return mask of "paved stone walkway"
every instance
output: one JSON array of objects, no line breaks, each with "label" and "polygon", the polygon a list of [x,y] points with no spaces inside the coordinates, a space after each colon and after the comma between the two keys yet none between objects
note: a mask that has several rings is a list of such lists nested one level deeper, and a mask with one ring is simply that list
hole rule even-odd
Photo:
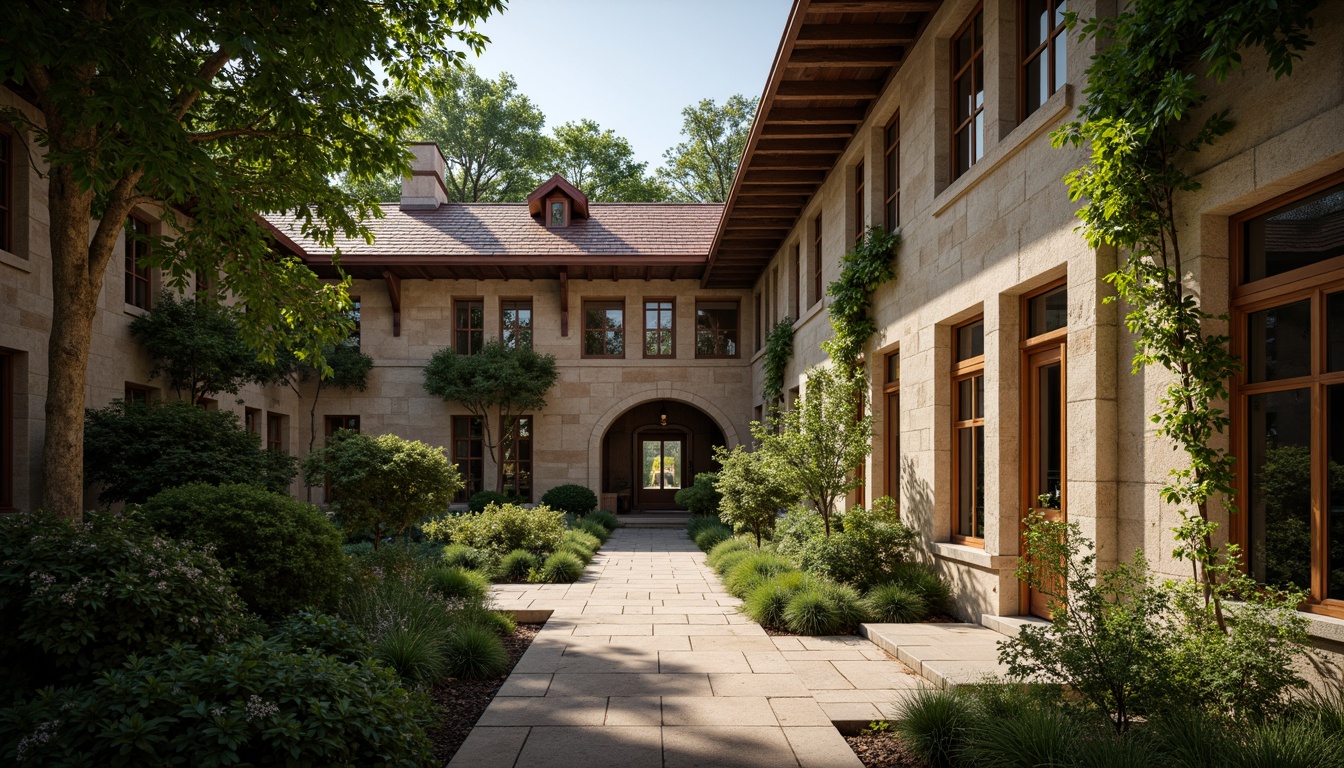
[{"label": "paved stone walkway", "polygon": [[855,637],[772,637],[736,610],[740,601],[726,593],[698,550],[680,530],[618,528],[579,581],[571,585],[502,585],[496,588],[497,608],[513,610],[551,609],[553,613],[450,764],[454,768],[634,768],[745,767],[858,768],[860,764],[832,721],[867,721],[887,716],[904,695],[926,683],[869,641]]}]

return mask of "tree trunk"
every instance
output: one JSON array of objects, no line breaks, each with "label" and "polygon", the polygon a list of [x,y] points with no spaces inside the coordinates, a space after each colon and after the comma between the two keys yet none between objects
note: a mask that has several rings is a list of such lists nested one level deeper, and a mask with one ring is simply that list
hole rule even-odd
[{"label": "tree trunk", "polygon": [[64,518],[78,521],[82,518],[84,486],[83,463],[83,441],[87,371],[93,321],[98,307],[103,273],[96,263],[105,259],[90,259],[90,213],[93,194],[80,189],[68,167],[53,168],[49,182],[50,237],[53,268],[53,316],[48,348],[48,374],[43,457],[43,508]]}]

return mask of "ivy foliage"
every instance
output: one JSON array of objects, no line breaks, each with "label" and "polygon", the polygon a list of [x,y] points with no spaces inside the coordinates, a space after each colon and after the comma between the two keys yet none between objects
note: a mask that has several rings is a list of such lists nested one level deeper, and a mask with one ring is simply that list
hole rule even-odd
[{"label": "ivy foliage", "polygon": [[1064,177],[1073,200],[1080,200],[1081,230],[1090,247],[1116,247],[1124,260],[1106,279],[1127,306],[1126,326],[1135,336],[1134,371],[1158,365],[1172,376],[1151,419],[1189,460],[1173,471],[1161,492],[1162,499],[1180,509],[1176,556],[1190,560],[1219,626],[1225,628],[1219,598],[1220,584],[1238,559],[1235,549],[1221,553],[1212,536],[1218,524],[1210,520],[1209,500],[1221,496],[1234,512],[1233,459],[1213,438],[1226,429],[1229,419],[1221,404],[1228,398],[1227,382],[1239,369],[1239,361],[1229,352],[1228,337],[1207,328],[1226,319],[1206,312],[1188,284],[1187,253],[1182,251],[1175,198],[1200,188],[1185,161],[1232,131],[1228,110],[1199,114],[1208,97],[1200,88],[1204,80],[1222,81],[1241,65],[1243,49],[1262,48],[1275,78],[1290,75],[1293,63],[1308,46],[1315,0],[1134,0],[1114,17],[1081,20],[1069,13],[1066,24],[1084,40],[1092,38],[1102,42],[1087,71],[1086,102],[1079,108],[1079,118],[1052,134],[1054,146],[1089,147],[1089,162]]},{"label": "ivy foliage", "polygon": [[765,351],[763,363],[763,401],[768,405],[776,403],[783,394],[784,376],[787,365],[793,354],[794,318],[786,317],[771,328],[766,338]]},{"label": "ivy foliage", "polygon": [[845,370],[852,371],[857,367],[865,344],[876,331],[876,325],[869,313],[872,304],[874,290],[895,278],[894,256],[901,241],[900,233],[891,233],[879,227],[871,227],[866,230],[862,239],[841,261],[841,276],[827,287],[827,292],[833,298],[828,311],[834,335],[822,343],[822,349]]}]

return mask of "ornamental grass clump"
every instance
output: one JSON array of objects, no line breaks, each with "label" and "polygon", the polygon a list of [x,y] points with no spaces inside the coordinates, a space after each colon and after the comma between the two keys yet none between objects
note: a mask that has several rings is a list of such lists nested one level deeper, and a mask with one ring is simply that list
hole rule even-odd
[{"label": "ornamental grass clump", "polygon": [[453,612],[453,618],[459,625],[471,624],[485,628],[502,637],[513,634],[517,628],[517,622],[506,612],[491,610],[479,604],[470,604]]},{"label": "ornamental grass clump", "polygon": [[744,556],[755,549],[744,539],[732,538],[715,545],[707,554],[706,563],[712,568],[719,572],[723,560],[730,555],[741,552]]},{"label": "ornamental grass clump", "polygon": [[483,601],[489,593],[490,580],[480,572],[454,567],[442,566],[425,571],[424,577],[431,591],[445,599],[473,602]]},{"label": "ornamental grass clump", "polygon": [[928,615],[928,607],[921,595],[901,583],[889,583],[875,586],[864,598],[869,612],[874,621],[888,623],[911,623],[923,621]]},{"label": "ornamental grass clump", "polygon": [[536,554],[524,549],[517,549],[510,552],[502,558],[497,570],[498,577],[503,580],[516,582],[527,580],[529,573],[541,566],[542,559]]},{"label": "ornamental grass clump", "polygon": [[472,547],[460,544],[453,544],[444,548],[441,558],[443,564],[452,567],[483,572],[490,570],[492,558],[489,553]]},{"label": "ornamental grass clump", "polygon": [[598,540],[599,544],[605,543],[612,533],[604,526],[597,522],[585,518],[580,520],[574,529],[584,532],[592,536]]},{"label": "ornamental grass clump", "polygon": [[707,527],[702,527],[692,540],[701,551],[709,551],[724,541],[731,539],[733,535],[732,529],[725,525],[716,523]]},{"label": "ornamental grass clump", "polygon": [[844,621],[837,606],[831,596],[816,585],[797,593],[790,598],[784,610],[785,627],[791,632],[802,635],[829,635],[840,634],[844,627]]},{"label": "ornamental grass clump", "polygon": [[870,615],[867,606],[864,602],[860,593],[853,586],[832,582],[824,582],[821,586],[821,591],[830,602],[836,614],[839,625],[844,633],[852,633],[857,631],[859,624],[869,620]]},{"label": "ornamental grass clump", "polygon": [[949,612],[951,601],[951,589],[947,582],[929,567],[920,563],[907,561],[893,566],[887,584],[898,585],[915,594],[923,601],[928,614],[945,614]]},{"label": "ornamental grass clump", "polygon": [[465,679],[484,679],[501,675],[508,668],[508,656],[498,635],[489,628],[474,624],[465,624],[458,627],[446,643],[446,668],[453,677]]},{"label": "ornamental grass clump", "polygon": [[619,525],[618,518],[612,512],[605,510],[592,512],[585,516],[584,520],[603,526],[609,532],[614,531]]},{"label": "ornamental grass clump", "polygon": [[803,572],[794,570],[778,574],[763,581],[750,591],[744,599],[743,610],[753,620],[765,627],[776,629],[785,629],[784,612],[789,601],[796,593],[815,587],[815,580]]},{"label": "ornamental grass clump", "polygon": [[941,690],[922,688],[913,692],[903,705],[895,725],[895,730],[904,744],[933,768],[951,768],[957,764],[957,757],[962,751],[969,736],[969,731],[977,716],[975,705],[971,697],[956,690]]},{"label": "ornamental grass clump", "polygon": [[789,561],[772,552],[756,551],[739,560],[731,568],[726,570],[723,578],[726,589],[732,594],[740,598],[745,596],[753,588],[766,579],[776,575],[796,569]]},{"label": "ornamental grass clump", "polygon": [[444,641],[435,632],[417,627],[391,627],[380,636],[374,647],[374,657],[394,670],[407,685],[413,687],[422,687],[440,680],[446,674],[448,662]]},{"label": "ornamental grass clump", "polygon": [[[688,520],[686,530],[689,539],[694,540],[700,532],[707,528],[722,524],[716,513],[711,515],[694,515]],[[703,473],[699,476],[702,476],[707,473]]]},{"label": "ornamental grass clump", "polygon": [[581,577],[585,566],[584,562],[577,556],[570,552],[558,551],[549,556],[538,571],[534,580],[543,583],[572,583]]}]

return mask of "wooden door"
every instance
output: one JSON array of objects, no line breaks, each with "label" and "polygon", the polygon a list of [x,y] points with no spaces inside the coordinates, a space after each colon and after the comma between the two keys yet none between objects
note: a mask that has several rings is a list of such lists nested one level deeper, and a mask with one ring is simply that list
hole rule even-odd
[{"label": "wooden door", "polygon": [[671,509],[678,508],[673,497],[689,479],[687,440],[683,433],[655,433],[645,432],[637,435],[635,448],[636,470],[636,508],[644,510]]},{"label": "wooden door", "polygon": [[[1031,509],[1040,512],[1051,522],[1066,521],[1065,474],[1065,397],[1064,346],[1061,344],[1026,355],[1026,375],[1025,410],[1026,414],[1025,499],[1022,515],[1024,520]],[[1030,614],[1050,619],[1050,596],[1028,586],[1026,603]],[[1047,591],[1062,595],[1063,584],[1053,584]]]}]

